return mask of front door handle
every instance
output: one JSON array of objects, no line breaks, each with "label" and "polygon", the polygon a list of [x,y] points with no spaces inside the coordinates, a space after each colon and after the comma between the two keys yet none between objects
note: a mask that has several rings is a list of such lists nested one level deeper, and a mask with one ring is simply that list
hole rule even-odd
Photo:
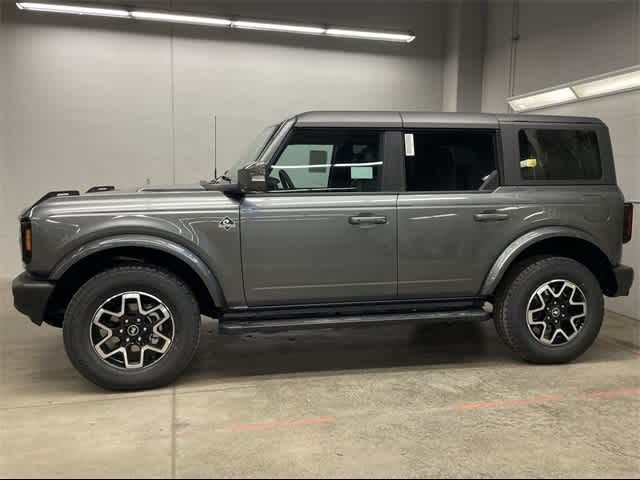
[{"label": "front door handle", "polygon": [[479,213],[474,215],[474,220],[478,222],[488,222],[503,221],[509,219],[509,214],[505,213],[493,212],[485,212]]},{"label": "front door handle", "polygon": [[349,219],[349,223],[353,225],[374,224],[386,224],[388,221],[386,216],[350,216]]}]

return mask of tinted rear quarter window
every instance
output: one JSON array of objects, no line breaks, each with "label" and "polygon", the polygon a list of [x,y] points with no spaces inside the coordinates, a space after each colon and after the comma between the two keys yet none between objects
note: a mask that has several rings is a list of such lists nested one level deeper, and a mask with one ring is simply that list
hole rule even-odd
[{"label": "tinted rear quarter window", "polygon": [[521,177],[526,180],[596,180],[602,178],[602,170],[598,142],[596,132],[589,130],[553,129],[532,129],[519,130],[520,169]]}]

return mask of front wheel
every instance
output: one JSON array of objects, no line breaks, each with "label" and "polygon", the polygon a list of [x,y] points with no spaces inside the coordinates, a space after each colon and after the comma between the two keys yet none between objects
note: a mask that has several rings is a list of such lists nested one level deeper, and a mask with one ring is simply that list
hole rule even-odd
[{"label": "front wheel", "polygon": [[132,265],[113,268],[97,275],[84,284],[73,297],[66,311],[63,327],[65,348],[72,363],[87,379],[104,388],[114,390],[135,390],[159,387],[172,382],[190,362],[198,346],[200,327],[200,311],[191,290],[179,278],[168,272],[154,267]]},{"label": "front wheel", "polygon": [[595,341],[603,322],[603,295],[599,282],[588,268],[573,259],[562,257],[541,257],[515,266],[503,282],[497,294],[494,319],[498,333],[511,349],[527,361],[538,363],[561,363],[573,360],[586,351]]}]

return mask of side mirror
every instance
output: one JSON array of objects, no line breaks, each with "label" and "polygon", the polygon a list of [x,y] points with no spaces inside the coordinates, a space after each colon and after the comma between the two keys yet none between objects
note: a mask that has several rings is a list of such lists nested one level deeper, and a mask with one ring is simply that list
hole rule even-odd
[{"label": "side mirror", "polygon": [[262,192],[266,191],[266,176],[265,167],[261,165],[256,165],[254,164],[239,170],[237,177],[241,192]]}]

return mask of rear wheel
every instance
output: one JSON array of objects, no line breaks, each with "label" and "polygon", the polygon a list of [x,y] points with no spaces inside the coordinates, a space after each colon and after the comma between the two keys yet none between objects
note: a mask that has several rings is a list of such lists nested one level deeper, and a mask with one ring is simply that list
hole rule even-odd
[{"label": "rear wheel", "polygon": [[169,272],[154,267],[133,265],[110,269],[92,278],[78,290],[68,306],[63,325],[65,348],[72,363],[86,378],[104,388],[116,390],[128,390],[154,388],[172,382],[190,362],[198,345],[200,328],[200,313],[194,295],[182,281]]},{"label": "rear wheel", "polygon": [[571,361],[586,351],[595,341],[603,321],[603,300],[602,291],[598,281],[590,270],[575,260],[563,257],[543,257],[530,260],[514,267],[502,284],[497,294],[494,318],[498,332],[510,348],[527,361],[538,363],[559,363]]}]

